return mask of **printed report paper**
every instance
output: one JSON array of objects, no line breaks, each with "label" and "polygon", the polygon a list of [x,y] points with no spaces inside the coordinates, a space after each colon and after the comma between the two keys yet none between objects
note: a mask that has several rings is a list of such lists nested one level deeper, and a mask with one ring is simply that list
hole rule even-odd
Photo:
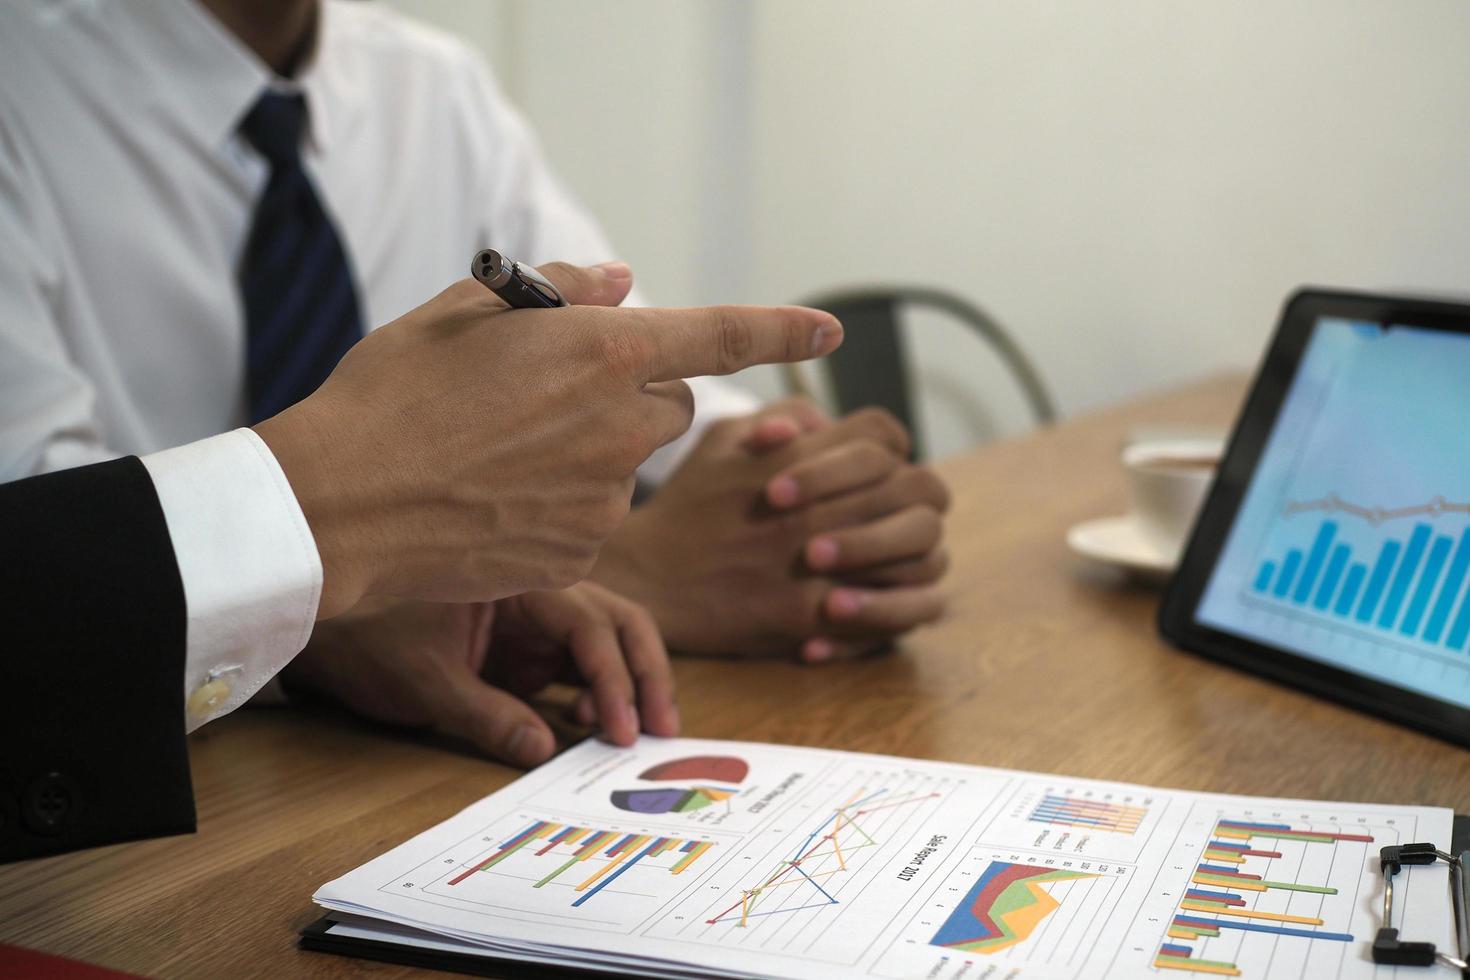
[{"label": "printed report paper", "polygon": [[[1449,842],[1453,812],[1441,808],[1273,799],[1198,793],[927,761],[751,743],[644,737],[630,749],[588,740],[426,832],[321,888],[314,898],[346,920],[333,933],[498,958],[667,977],[752,976],[803,978],[1088,978],[1167,976],[1278,978],[1393,976],[1368,956],[1383,901],[1378,848],[1417,841]],[[1396,880],[1395,915],[1402,937],[1454,947],[1445,866],[1409,869]],[[1435,980],[1449,971],[1416,968],[1411,976]]]}]

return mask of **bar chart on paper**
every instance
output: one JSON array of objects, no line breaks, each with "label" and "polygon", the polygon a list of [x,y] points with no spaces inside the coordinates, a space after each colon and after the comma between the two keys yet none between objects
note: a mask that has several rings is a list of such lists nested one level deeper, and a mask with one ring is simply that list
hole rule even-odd
[{"label": "bar chart on paper", "polygon": [[[1470,503],[1456,503],[1437,496],[1423,503],[1390,509],[1353,502],[1332,494],[1317,500],[1287,502],[1272,543],[1295,538],[1301,543],[1278,549],[1260,561],[1251,589],[1258,596],[1328,620],[1336,626],[1419,643],[1449,651],[1463,651],[1470,636],[1470,602],[1464,601],[1470,566]],[[1309,516],[1326,514],[1312,522]]]},{"label": "bar chart on paper", "polygon": [[1089,830],[1100,830],[1131,835],[1135,833],[1148,812],[1146,807],[1110,800],[1048,792],[1032,809],[1028,818],[1031,822],[1063,826]]},{"label": "bar chart on paper", "polygon": [[1185,830],[1174,854],[1189,876],[1181,890],[1171,892],[1173,908],[1156,947],[1152,965],[1158,970],[1202,976],[1256,976],[1264,965],[1296,975],[1332,975],[1360,938],[1361,870],[1375,844],[1399,839],[1396,829],[1313,819],[1297,820],[1221,817]]},{"label": "bar chart on paper", "polygon": [[1126,863],[1137,860],[1152,831],[1167,810],[1167,801],[1146,792],[1120,791],[1113,787],[1063,780],[1029,780],[1019,783],[1001,811],[986,825],[986,839],[1024,844],[1030,850],[1067,858],[1081,852]]},{"label": "bar chart on paper", "polygon": [[546,873],[529,887],[541,888],[554,882],[565,873],[581,866],[580,880],[573,887],[572,907],[580,907],[641,861],[671,854],[674,862],[665,868],[669,874],[680,874],[712,846],[709,842],[646,834],[625,833],[537,820],[513,836],[501,842],[490,856],[472,865],[447,881],[452,888],[478,873],[491,871],[502,862],[525,849],[528,854],[538,859],[554,853],[554,860],[548,863]]},{"label": "bar chart on paper", "polygon": [[658,906],[665,896],[677,893],[718,845],[712,840],[543,819],[528,815],[509,815],[384,887],[384,891],[411,890],[452,906],[488,912],[509,906],[535,909],[546,915],[591,916],[593,921],[607,923],[631,920]]}]

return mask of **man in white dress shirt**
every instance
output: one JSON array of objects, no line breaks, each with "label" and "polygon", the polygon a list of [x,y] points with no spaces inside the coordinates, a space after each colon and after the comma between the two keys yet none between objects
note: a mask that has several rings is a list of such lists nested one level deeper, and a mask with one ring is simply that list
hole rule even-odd
[{"label": "man in white dress shirt", "polygon": [[[307,108],[299,157],[349,262],[362,326],[388,322],[459,276],[473,251],[490,244],[526,261],[600,262],[615,256],[599,230],[550,173],[528,128],[500,94],[483,63],[459,43],[369,4],[329,0],[44,0],[0,7],[0,289],[0,476],[8,478],[186,443],[252,421],[247,326],[252,306],[237,286],[258,203],[269,196],[274,163],[241,128],[267,94],[298,100]],[[693,383],[699,410],[690,435],[654,457],[639,476],[663,487],[608,544],[593,577],[649,606],[674,648],[707,653],[796,652],[815,662],[868,647],[939,615],[944,489],[929,471],[906,463],[907,439],[894,422],[871,412],[833,423],[802,405],[779,405],[754,416],[755,401],[739,389],[702,378]],[[343,675],[379,675],[372,692],[421,673],[406,657],[455,658],[465,639],[462,610],[440,609],[436,627],[424,627],[425,610],[372,610],[319,633],[293,667],[298,687],[343,689]],[[345,699],[364,711],[408,722],[433,720],[355,691]],[[418,641],[396,640],[384,622],[412,621]],[[588,721],[596,707],[585,701],[577,710]]]}]

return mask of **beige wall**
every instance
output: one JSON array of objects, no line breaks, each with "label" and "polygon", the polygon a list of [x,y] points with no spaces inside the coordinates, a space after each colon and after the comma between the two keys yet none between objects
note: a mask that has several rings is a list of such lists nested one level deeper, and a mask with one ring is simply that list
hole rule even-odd
[{"label": "beige wall", "polygon": [[[508,89],[537,122],[553,161],[604,222],[658,302],[785,301],[827,286],[878,279],[939,284],[980,302],[1011,328],[1037,360],[1066,412],[1074,412],[1222,367],[1252,364],[1284,295],[1299,283],[1463,291],[1470,271],[1470,5],[1456,0],[1155,0],[890,3],[873,0],[636,0],[600,4],[555,0],[395,0],[398,7],[461,32],[494,60]],[[914,337],[936,447],[955,449],[989,426],[1010,427],[1019,416],[1013,394],[962,333],[922,322]],[[752,383],[774,391],[769,373]]]}]

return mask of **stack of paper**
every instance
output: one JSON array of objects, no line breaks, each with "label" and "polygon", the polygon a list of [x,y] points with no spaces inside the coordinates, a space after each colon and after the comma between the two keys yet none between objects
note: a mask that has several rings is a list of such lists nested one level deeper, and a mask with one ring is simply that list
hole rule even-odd
[{"label": "stack of paper", "polygon": [[[314,899],[334,913],[328,936],[403,949],[518,962],[662,977],[1094,978],[1184,975],[1277,978],[1375,976],[1368,950],[1381,906],[1380,846],[1423,840],[1448,845],[1453,814],[1445,809],[1213,795],[950,764],[747,743],[645,738],[628,750],[588,741],[405,844],[319,889]],[[1396,880],[1395,916],[1405,938],[1454,945],[1444,865],[1413,870]]]}]

